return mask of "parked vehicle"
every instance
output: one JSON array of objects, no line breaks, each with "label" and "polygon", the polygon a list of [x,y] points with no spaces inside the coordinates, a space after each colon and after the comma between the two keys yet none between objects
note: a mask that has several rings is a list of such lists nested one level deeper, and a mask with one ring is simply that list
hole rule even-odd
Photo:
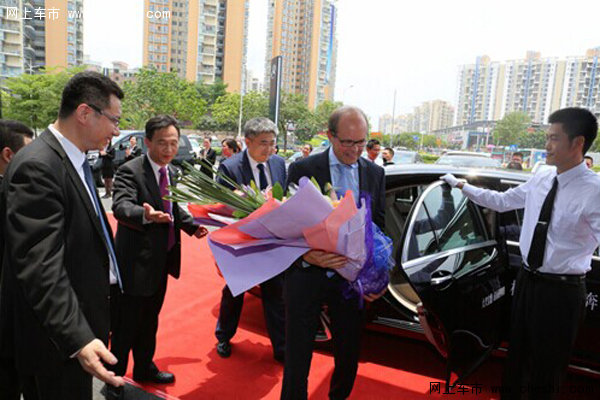
[{"label": "parked vehicle", "polygon": [[[133,131],[123,130],[120,134],[112,139],[112,144],[115,149],[115,155],[113,162],[116,170],[125,162],[126,150],[130,145],[130,139],[132,136],[137,138],[137,145],[141,148],[143,156],[148,151],[144,141],[145,131]],[[181,135],[179,145],[178,152],[172,163],[175,166],[182,171],[182,165],[184,161],[194,164],[196,160],[196,155],[189,139],[186,135]],[[93,150],[87,152],[87,157],[90,164],[95,181],[97,186],[102,186],[101,171],[101,161],[98,150]]]},{"label": "parked vehicle", "polygon": [[435,164],[459,167],[474,167],[479,168],[483,167],[498,168],[502,166],[500,160],[492,158],[489,153],[468,152],[456,151],[449,151],[436,160]]},{"label": "parked vehicle", "polygon": [[[532,174],[513,171],[485,169],[476,170],[443,165],[413,165],[391,166],[386,169],[386,232],[393,239],[396,267],[391,271],[389,290],[382,298],[373,303],[369,310],[370,328],[413,337],[427,338],[448,362],[448,372],[456,372],[459,382],[471,373],[496,349],[504,350],[508,340],[510,308],[516,273],[521,266],[519,239],[523,210],[500,213],[475,205],[457,189],[451,189],[438,179],[441,175],[451,173],[476,185],[502,191],[526,181]],[[597,342],[600,335],[600,258],[595,256],[587,280],[588,297],[585,322],[579,333],[571,368],[600,377],[600,347]],[[439,218],[445,196],[451,198],[453,211],[444,218]]]},{"label": "parked vehicle", "polygon": [[418,152],[414,151],[404,150],[398,150],[394,149],[394,156],[392,160],[395,164],[409,164],[422,163],[424,162],[421,156]]},{"label": "parked vehicle", "polygon": [[[507,190],[528,180],[533,174],[519,171],[496,169],[475,169],[433,164],[410,164],[386,167],[386,203],[385,230],[394,242],[393,255],[397,263],[390,274],[390,282],[387,293],[367,307],[368,324],[366,328],[395,335],[429,341],[447,361],[447,383],[457,384],[477,369],[492,353],[506,352],[510,321],[510,311],[516,275],[522,263],[519,246],[519,238],[523,215],[523,209],[499,213],[479,206],[467,199],[459,189],[452,189],[439,179],[443,174],[450,173],[475,185],[501,191]],[[587,275],[587,287],[586,318],[580,330],[570,367],[572,371],[600,378],[600,347],[597,342],[600,335],[600,258],[596,254],[593,258],[591,271]],[[327,336],[322,338],[320,333],[316,340],[327,340],[330,336],[328,315],[325,308],[321,317],[322,330]],[[450,209],[443,205],[449,198],[452,204]],[[452,383],[450,373],[455,373],[457,379]],[[259,293],[256,287],[252,292]]]}]

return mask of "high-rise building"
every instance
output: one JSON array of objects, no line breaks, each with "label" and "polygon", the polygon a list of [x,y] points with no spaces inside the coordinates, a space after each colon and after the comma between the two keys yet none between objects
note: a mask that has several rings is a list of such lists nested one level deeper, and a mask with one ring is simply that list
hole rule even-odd
[{"label": "high-rise building", "polygon": [[441,100],[434,100],[423,103],[414,109],[410,132],[418,132],[426,134],[434,131],[452,126],[454,117],[454,107],[448,102]]},{"label": "high-rise building", "polygon": [[7,77],[16,76],[24,72],[33,73],[41,67],[48,67],[69,68],[83,63],[83,0],[3,0],[0,10],[0,80]]},{"label": "high-rise building", "polygon": [[408,132],[419,132],[424,134],[428,134],[434,131],[452,126],[454,118],[454,107],[448,102],[441,100],[434,100],[425,102],[414,108],[414,112],[397,116],[394,119],[394,125],[392,131],[392,118],[388,113],[379,118],[379,130],[384,134],[396,134]]},{"label": "high-rise building", "polygon": [[321,102],[325,100],[333,100],[336,74],[337,46],[336,30],[337,20],[337,9],[336,0],[308,0],[304,1],[290,0],[269,0],[267,36],[266,67],[265,86],[269,84],[270,63],[272,58],[282,55],[283,61],[283,69],[281,83],[282,92],[301,94],[306,97],[309,108],[314,108]]},{"label": "high-rise building", "polygon": [[600,67],[599,62],[600,52],[600,48],[587,50],[585,57],[569,57],[564,62],[564,66],[562,70],[564,74],[562,89],[562,95],[560,107],[583,107],[589,109],[596,114],[600,114]]},{"label": "high-rise building", "polygon": [[477,57],[476,64],[464,65],[460,67],[458,79],[458,97],[456,111],[456,124],[464,124],[476,121],[493,119],[499,112],[495,106],[498,102],[497,84],[498,80],[498,76],[501,70],[499,62],[491,62],[488,56]]},{"label": "high-rise building", "polygon": [[539,52],[527,52],[525,59],[500,62],[491,62],[488,56],[478,57],[475,64],[461,66],[458,78],[458,95],[455,125],[465,125],[483,121],[497,121],[508,113],[518,111],[526,113],[534,123],[546,123],[550,114],[559,108],[576,106],[590,109],[593,113],[600,113],[600,66],[598,62],[600,54],[600,48],[587,50],[584,56],[561,58],[543,58]]},{"label": "high-rise building", "polygon": [[219,79],[224,81],[228,86],[228,90],[239,92],[244,85],[244,67],[247,52],[248,0],[145,0],[143,65],[152,66],[162,72],[176,71],[180,77],[193,81],[212,83]]}]

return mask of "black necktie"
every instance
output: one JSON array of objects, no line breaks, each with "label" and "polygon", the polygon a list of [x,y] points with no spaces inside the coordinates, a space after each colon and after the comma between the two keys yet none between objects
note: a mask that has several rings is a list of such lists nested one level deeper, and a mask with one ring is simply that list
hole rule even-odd
[{"label": "black necktie", "polygon": [[554,201],[555,200],[558,184],[557,176],[555,177],[551,189],[546,197],[541,210],[538,222],[535,227],[533,237],[529,251],[527,262],[530,269],[535,270],[542,266],[545,252],[548,228],[550,223]]},{"label": "black necktie", "polygon": [[268,185],[267,179],[265,171],[265,165],[260,163],[257,166],[259,170],[259,183],[260,187],[259,188],[261,191],[266,189]]}]

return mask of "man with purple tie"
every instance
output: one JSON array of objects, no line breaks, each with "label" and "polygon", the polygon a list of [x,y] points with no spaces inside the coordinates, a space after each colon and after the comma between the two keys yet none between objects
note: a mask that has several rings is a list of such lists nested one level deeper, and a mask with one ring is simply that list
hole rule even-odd
[{"label": "man with purple tie", "polygon": [[[207,234],[207,230],[194,224],[192,218],[177,204],[164,199],[169,193],[168,186],[175,183],[175,170],[170,164],[178,151],[180,131],[177,121],[169,115],[160,115],[150,119],[145,126],[147,154],[129,161],[118,169],[115,180],[113,210],[118,226],[115,240],[117,257],[122,268],[123,294],[114,307],[116,318],[111,344],[111,349],[119,360],[113,370],[122,376],[126,371],[129,351],[133,352],[134,362],[133,379],[142,382],[147,381],[161,384],[174,382],[174,374],[159,370],[153,361],[158,325],[158,317],[166,291],[168,275],[178,278],[180,274],[181,247],[180,230],[200,238]],[[123,395],[121,389],[108,387],[109,398],[119,398]]]}]

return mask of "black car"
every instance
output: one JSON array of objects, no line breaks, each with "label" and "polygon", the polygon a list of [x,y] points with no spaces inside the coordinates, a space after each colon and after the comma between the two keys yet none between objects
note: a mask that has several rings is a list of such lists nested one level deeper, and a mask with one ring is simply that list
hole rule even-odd
[{"label": "black car", "polygon": [[[112,139],[112,144],[115,149],[115,156],[113,162],[116,171],[125,161],[126,154],[126,150],[130,145],[130,137],[136,137],[138,145],[142,151],[142,155],[146,154],[147,148],[144,141],[145,131],[127,131],[123,130],[120,134]],[[193,164],[196,162],[196,156],[189,138],[185,135],[180,135],[178,152],[172,163],[181,170],[184,161]],[[91,167],[97,187],[102,185],[101,170],[101,161],[98,151],[92,150],[87,153],[87,157]]]},{"label": "black car", "polygon": [[[487,169],[477,170],[440,165],[417,164],[386,167],[386,232],[393,240],[396,266],[391,273],[389,291],[368,309],[369,327],[378,330],[421,338],[426,337],[447,360],[447,384],[453,371],[458,376],[457,383],[471,373],[495,350],[505,350],[508,337],[510,308],[516,273],[521,266],[519,238],[523,209],[500,213],[476,205],[465,197],[459,189],[452,189],[438,179],[441,175],[451,173],[478,186],[504,191],[525,181],[532,175],[527,173]],[[600,257],[593,257],[592,269],[587,275],[586,320],[580,331],[571,367],[581,372],[600,376],[600,303]]]}]

